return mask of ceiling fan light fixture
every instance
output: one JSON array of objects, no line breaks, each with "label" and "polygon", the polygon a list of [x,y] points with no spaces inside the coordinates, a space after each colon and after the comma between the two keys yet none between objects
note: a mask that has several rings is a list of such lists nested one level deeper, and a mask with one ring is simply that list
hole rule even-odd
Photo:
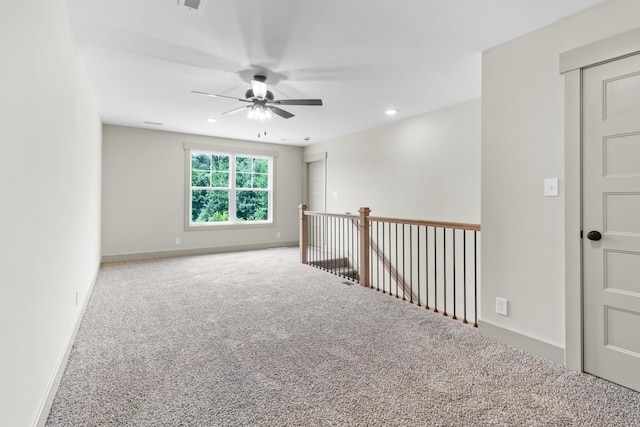
[{"label": "ceiling fan light fixture", "polygon": [[255,119],[260,121],[269,120],[272,118],[272,114],[267,107],[261,106],[257,106],[253,105],[249,110],[248,117],[250,119]]}]

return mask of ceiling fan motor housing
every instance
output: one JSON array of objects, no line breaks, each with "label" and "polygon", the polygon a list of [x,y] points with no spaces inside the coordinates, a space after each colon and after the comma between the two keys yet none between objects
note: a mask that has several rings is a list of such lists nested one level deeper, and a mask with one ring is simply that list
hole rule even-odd
[{"label": "ceiling fan motor housing", "polygon": [[[254,93],[253,89],[250,89],[246,91],[245,96],[246,99],[252,99],[257,98],[254,94]],[[265,97],[263,98],[269,101],[273,101],[274,100],[274,96],[272,92],[271,91],[267,91]]]}]

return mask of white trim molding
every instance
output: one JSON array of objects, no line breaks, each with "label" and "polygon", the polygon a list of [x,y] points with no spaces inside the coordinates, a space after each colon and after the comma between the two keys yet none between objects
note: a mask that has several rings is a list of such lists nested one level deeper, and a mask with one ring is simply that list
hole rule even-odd
[{"label": "white trim molding", "polygon": [[249,148],[218,144],[216,143],[208,144],[184,142],[183,145],[184,150],[196,150],[215,151],[242,154],[247,154],[252,155],[263,156],[278,157],[279,152],[276,150],[266,150]]},{"label": "white trim molding", "polygon": [[92,294],[95,287],[100,269],[99,265],[93,277],[92,282],[82,302],[81,309],[76,319],[72,330],[65,344],[64,350],[57,363],[56,368],[48,386],[47,392],[40,407],[35,423],[35,427],[43,427],[45,426],[61,381],[69,360],[70,355]]},{"label": "white trim molding", "polygon": [[321,153],[317,153],[307,154],[303,156],[303,163],[310,163],[318,161],[326,160],[327,158],[327,152],[319,152]]},{"label": "white trim molding", "polygon": [[560,54],[560,58],[559,62],[561,74],[597,65],[631,55],[635,54],[640,52],[640,27],[608,38]]},{"label": "white trim molding", "polygon": [[483,335],[494,339],[504,344],[510,345],[556,363],[563,364],[564,360],[564,349],[554,345],[508,329],[503,328],[492,323],[480,320],[478,326],[479,332]]},{"label": "white trim molding", "polygon": [[[184,142],[183,146],[184,150],[184,231],[207,231],[229,229],[238,229],[276,227],[276,210],[275,206],[276,192],[275,188],[278,151],[245,149],[213,144],[196,144]],[[191,223],[192,198],[191,165],[192,159],[191,154],[200,151],[210,153],[223,153],[233,159],[237,156],[252,156],[269,158],[269,187],[267,191],[269,198],[269,219],[265,221],[249,221],[243,222],[235,220],[235,200],[233,195],[236,191],[235,182],[229,184],[230,197],[228,209],[230,213],[228,222],[217,223]],[[230,177],[235,177],[235,166],[230,165]]]},{"label": "white trim molding", "polygon": [[252,244],[229,246],[198,248],[181,250],[165,251],[145,252],[110,255],[102,256],[102,263],[145,260],[174,257],[215,254],[218,253],[238,252],[245,251],[271,249],[285,247],[299,247],[299,241],[285,241],[283,242],[275,242]]}]

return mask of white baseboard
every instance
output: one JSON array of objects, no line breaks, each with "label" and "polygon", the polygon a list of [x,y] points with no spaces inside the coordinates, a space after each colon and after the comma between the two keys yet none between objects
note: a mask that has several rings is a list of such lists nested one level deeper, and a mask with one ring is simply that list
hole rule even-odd
[{"label": "white baseboard", "polygon": [[77,318],[71,333],[68,338],[64,350],[57,363],[56,368],[50,382],[46,393],[35,421],[34,427],[44,427],[46,423],[49,414],[63,375],[65,371],[69,357],[86,310],[87,306],[96,284],[100,267],[98,266],[91,285],[82,304],[80,312]]},{"label": "white baseboard", "polygon": [[502,343],[513,346],[546,359],[564,366],[565,360],[565,349],[554,345],[501,327],[486,321],[480,320],[478,327],[479,331],[485,336],[493,338]]},{"label": "white baseboard", "polygon": [[286,241],[284,242],[273,242],[257,244],[253,244],[230,246],[202,248],[165,251],[148,252],[108,255],[102,257],[102,263],[114,262],[132,261],[174,257],[212,254],[217,253],[234,252],[265,249],[285,247],[298,247],[299,241]]}]

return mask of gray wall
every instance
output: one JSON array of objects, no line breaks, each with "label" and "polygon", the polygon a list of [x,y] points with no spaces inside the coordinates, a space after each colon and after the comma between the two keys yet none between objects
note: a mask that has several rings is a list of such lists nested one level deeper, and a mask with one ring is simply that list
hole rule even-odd
[{"label": "gray wall", "polygon": [[[298,244],[298,207],[302,199],[302,149],[297,147],[232,140],[184,134],[105,125],[103,129],[103,254],[106,260],[140,258],[180,253],[208,252],[217,248],[223,250]],[[277,152],[275,178],[274,227],[255,227],[249,226],[233,229],[184,231],[185,203],[185,156],[184,143],[226,146]],[[175,246],[176,237],[181,238],[181,245]]]},{"label": "gray wall", "polygon": [[[361,206],[370,207],[374,216],[392,216],[401,218],[480,223],[480,100],[476,99],[453,106],[326,142],[305,147],[304,155],[327,152],[327,212],[339,213],[346,212],[356,213]],[[335,191],[339,197],[332,197]]]},{"label": "gray wall", "polygon": [[[599,6],[485,52],[483,56],[482,141],[482,291],[481,332],[484,324],[493,332],[516,345],[518,338],[512,332],[534,339],[538,343],[518,344],[543,354],[545,347],[556,349],[553,353],[562,361],[565,344],[564,242],[564,83],[559,71],[559,54],[572,49],[639,26],[640,4],[637,0],[611,0]],[[560,198],[543,198],[543,178],[560,177]],[[495,314],[495,298],[499,296],[509,299],[510,316],[506,317]],[[505,336],[500,330],[509,332]]]},{"label": "gray wall", "polygon": [[29,426],[34,424],[45,403],[45,399],[53,382],[94,281],[100,257],[101,124],[87,82],[84,68],[78,55],[64,0],[35,0],[28,3],[5,1],[0,3],[0,128],[2,151],[0,158],[0,193],[2,197],[0,212],[0,349],[0,426]]}]

